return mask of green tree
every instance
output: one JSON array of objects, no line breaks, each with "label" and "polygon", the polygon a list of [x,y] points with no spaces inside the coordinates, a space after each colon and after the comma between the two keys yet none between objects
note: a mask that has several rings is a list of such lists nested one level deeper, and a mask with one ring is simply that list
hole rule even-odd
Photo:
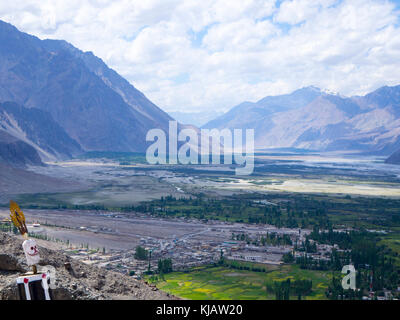
[{"label": "green tree", "polygon": [[135,256],[134,254],[135,259],[142,260],[147,260],[148,256],[148,252],[142,247],[141,246],[137,246],[136,249]]}]

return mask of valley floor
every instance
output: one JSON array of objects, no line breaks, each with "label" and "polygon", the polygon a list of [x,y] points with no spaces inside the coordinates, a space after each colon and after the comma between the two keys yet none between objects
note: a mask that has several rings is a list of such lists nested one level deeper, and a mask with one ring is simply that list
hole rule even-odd
[{"label": "valley floor", "polygon": [[[298,269],[298,264],[282,265],[283,256],[293,251],[297,244],[303,244],[315,227],[324,229],[333,226],[335,230],[346,231],[364,229],[371,233],[378,232],[380,245],[388,246],[387,253],[400,268],[400,220],[398,216],[400,204],[400,167],[384,164],[382,159],[341,157],[318,155],[261,155],[256,157],[255,173],[247,177],[235,176],[232,166],[150,166],[137,156],[120,158],[114,154],[109,158],[80,159],[64,162],[50,163],[45,167],[31,167],[29,175],[44,176],[66,189],[58,189],[43,179],[43,188],[36,191],[28,189],[21,192],[3,193],[0,219],[8,218],[7,202],[11,199],[16,200],[24,210],[32,236],[42,240],[50,240],[75,259],[88,264],[130,275],[138,279],[142,278],[148,270],[148,262],[135,259],[135,247],[140,246],[152,251],[150,263],[152,271],[157,271],[158,259],[172,259],[174,272],[164,275],[164,279],[146,277],[161,289],[184,298],[197,299],[274,299],[274,294],[268,289],[272,282],[290,278],[294,280],[312,279],[312,292],[305,299],[326,299],[325,292],[333,272]],[[232,269],[225,266],[212,266],[218,262],[222,251],[227,259],[248,262],[257,262],[269,268],[268,272]],[[335,247],[334,243],[325,244],[319,243],[314,251],[306,253],[308,257],[327,261]],[[0,223],[2,231],[13,231],[8,223]],[[295,258],[300,258],[305,252],[301,247]],[[68,181],[65,185],[58,181]]]},{"label": "valley floor", "polygon": [[[321,271],[301,270],[297,265],[285,265],[283,266],[268,266],[271,270],[267,273],[241,270],[236,270],[225,267],[206,267],[194,268],[187,272],[176,272],[164,275],[164,280],[158,278],[153,281],[159,289],[179,297],[187,299],[200,300],[275,300],[275,294],[267,290],[267,286],[272,286],[273,281],[280,281],[288,279],[296,280],[309,279],[313,281],[312,292],[305,297],[302,297],[303,300],[326,300],[325,292],[331,279],[331,272],[325,271]],[[294,293],[290,298],[297,301],[297,296]]]}]

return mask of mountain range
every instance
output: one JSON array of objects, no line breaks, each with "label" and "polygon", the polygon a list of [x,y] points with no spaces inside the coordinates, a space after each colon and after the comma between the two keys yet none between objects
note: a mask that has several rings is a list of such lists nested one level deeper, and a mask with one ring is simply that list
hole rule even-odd
[{"label": "mountain range", "polygon": [[43,40],[20,31],[12,25],[0,20],[0,202],[9,201],[9,196],[24,193],[69,191],[78,190],[85,187],[76,182],[53,178],[26,170],[27,166],[43,166],[45,161],[68,159],[88,151],[122,151],[143,152],[147,148],[145,138],[147,131],[153,128],[168,129],[168,122],[173,119],[149,100],[143,94],[91,52],[84,52],[61,40]]},{"label": "mountain range", "polygon": [[400,150],[399,150],[395,152],[391,155],[391,156],[387,158],[385,162],[389,164],[400,164]]},{"label": "mountain range", "polygon": [[[90,52],[83,52],[62,40],[43,40],[19,31],[10,24],[0,21],[0,100],[2,104],[0,110],[0,128],[35,147],[43,158],[58,158],[69,157],[85,151],[145,151],[146,147],[145,135],[150,128],[167,129],[171,117],[156,106],[126,80]],[[44,126],[45,121],[48,125]]]},{"label": "mountain range", "polygon": [[[42,165],[42,161],[70,158],[88,151],[105,151],[144,152],[148,145],[145,140],[146,132],[154,127],[168,131],[168,122],[174,119],[155,105],[143,94],[91,52],[84,52],[63,40],[43,40],[20,31],[8,23],[0,20],[0,162],[16,166],[33,165]],[[255,145],[257,149],[278,148],[294,148],[323,151],[341,151],[383,155],[389,155],[400,149],[400,86],[383,87],[363,96],[348,97],[324,91],[312,85],[284,95],[268,96],[256,102],[244,102],[205,124],[203,128],[255,129]],[[204,121],[209,115],[175,113],[186,122],[192,118]],[[21,153],[19,161],[14,157]]]},{"label": "mountain range", "polygon": [[275,96],[268,96],[256,102],[246,102],[239,104],[223,115],[207,123],[203,128],[228,128],[255,129],[255,145],[257,149],[278,148],[295,148],[325,151],[338,151],[355,152],[382,155],[389,155],[400,148],[400,86],[386,86],[363,96],[345,97],[338,94],[333,94],[312,86],[297,90],[290,94]]}]

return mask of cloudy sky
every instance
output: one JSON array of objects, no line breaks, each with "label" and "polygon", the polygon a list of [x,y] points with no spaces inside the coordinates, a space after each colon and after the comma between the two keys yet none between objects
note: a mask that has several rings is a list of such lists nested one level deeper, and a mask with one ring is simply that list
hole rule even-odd
[{"label": "cloudy sky", "polygon": [[255,101],[265,96],[289,92],[301,87],[312,85],[349,95],[362,94],[384,85],[400,84],[400,31],[399,18],[400,1],[371,0],[148,0],[15,0],[0,2],[0,19],[11,23],[21,30],[42,38],[64,39],[84,51],[92,51],[149,97],[154,102],[166,111],[204,111],[225,110],[245,100]]}]

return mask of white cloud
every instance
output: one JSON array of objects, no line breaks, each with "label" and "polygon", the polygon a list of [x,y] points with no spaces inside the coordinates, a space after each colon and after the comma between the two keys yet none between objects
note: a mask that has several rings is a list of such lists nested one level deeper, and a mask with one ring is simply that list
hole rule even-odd
[{"label": "white cloud", "polygon": [[224,110],[245,100],[257,100],[269,94],[285,93],[306,85],[314,85],[347,94],[361,94],[385,84],[400,84],[399,66],[400,46],[399,14],[393,2],[380,0],[287,0],[280,3],[274,0],[246,0],[242,1],[222,0],[152,0],[142,1],[120,0],[90,0],[86,1],[70,0],[49,1],[17,0],[0,3],[0,18],[15,25],[21,30],[44,38],[65,39],[84,51],[92,51],[132,83],[163,109],[168,111]]},{"label": "white cloud", "polygon": [[279,11],[275,17],[275,21],[280,22],[291,24],[295,24],[300,23],[309,19],[318,14],[320,10],[329,7],[337,2],[337,0],[293,0],[289,1],[284,1],[281,5]]},{"label": "white cloud", "polygon": [[208,51],[223,51],[227,50],[240,51],[248,51],[259,50],[268,39],[275,33],[277,33],[277,29],[270,21],[266,20],[258,22],[248,18],[245,18],[227,23],[220,23],[210,28],[203,40],[203,44]]}]

